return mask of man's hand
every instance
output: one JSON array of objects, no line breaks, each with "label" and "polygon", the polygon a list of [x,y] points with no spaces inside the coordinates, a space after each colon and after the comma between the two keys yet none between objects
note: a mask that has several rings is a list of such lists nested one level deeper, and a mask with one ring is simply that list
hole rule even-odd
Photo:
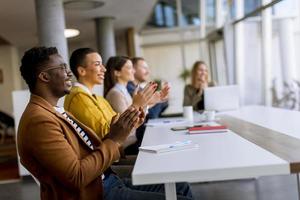
[{"label": "man's hand", "polygon": [[133,107],[130,107],[119,116],[118,120],[111,124],[110,131],[107,137],[108,138],[116,142],[121,145],[123,144],[127,137],[134,128],[137,127],[140,122],[141,119],[140,118],[141,112],[137,109]]},{"label": "man's hand", "polygon": [[168,84],[164,84],[163,88],[159,92],[155,92],[154,94],[148,103],[148,107],[149,105],[150,107],[155,105],[155,104],[164,102],[168,100],[169,93],[170,89],[170,86]]},{"label": "man's hand", "polygon": [[170,87],[168,83],[165,83],[163,86],[162,90],[160,92],[160,102],[164,102],[168,100],[170,91]]}]

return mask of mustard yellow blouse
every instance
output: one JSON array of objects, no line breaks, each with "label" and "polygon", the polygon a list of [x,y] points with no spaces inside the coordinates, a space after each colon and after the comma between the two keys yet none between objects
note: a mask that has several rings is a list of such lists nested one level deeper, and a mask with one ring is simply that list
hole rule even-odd
[{"label": "mustard yellow blouse", "polygon": [[109,104],[103,97],[89,94],[89,93],[80,87],[74,85],[71,90],[70,94],[66,95],[64,103],[64,109],[71,113],[80,121],[87,126],[94,130],[97,135],[102,139],[110,130],[110,124],[113,117],[116,113]]}]

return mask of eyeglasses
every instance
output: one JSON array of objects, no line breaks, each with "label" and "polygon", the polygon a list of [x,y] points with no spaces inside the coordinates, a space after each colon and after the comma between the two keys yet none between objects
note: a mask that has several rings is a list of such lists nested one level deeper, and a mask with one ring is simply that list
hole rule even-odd
[{"label": "eyeglasses", "polygon": [[46,69],[41,71],[42,72],[44,72],[55,69],[60,69],[58,68],[65,70],[66,74],[67,73],[69,72],[69,68],[67,64],[65,63],[63,63],[57,66],[50,66],[50,67]]}]

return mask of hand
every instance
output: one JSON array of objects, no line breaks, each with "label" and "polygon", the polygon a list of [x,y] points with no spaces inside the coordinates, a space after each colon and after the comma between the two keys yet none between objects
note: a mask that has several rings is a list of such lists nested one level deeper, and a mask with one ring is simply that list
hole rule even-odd
[{"label": "hand", "polygon": [[133,101],[132,106],[138,109],[141,107],[145,107],[151,99],[155,92],[156,87],[157,89],[157,84],[153,82],[150,82],[143,90],[137,91],[137,89],[133,95]]},{"label": "hand", "polygon": [[208,87],[208,83],[206,82],[201,82],[200,84],[200,88],[203,89]]},{"label": "hand", "polygon": [[148,103],[148,106],[154,106],[155,104],[164,102],[168,100],[169,90],[170,92],[170,86],[168,84],[164,84],[163,88],[159,92],[155,92],[154,94]]},{"label": "hand", "polygon": [[140,122],[140,118],[141,112],[137,109],[133,107],[130,107],[120,115],[118,119],[115,123],[111,124],[110,131],[107,137],[108,138],[116,142],[121,145],[123,144],[127,137],[130,133]]},{"label": "hand", "polygon": [[118,120],[120,116],[120,114],[118,113],[114,116],[113,117],[111,121],[111,124],[115,124]]},{"label": "hand", "polygon": [[170,87],[168,84],[169,83],[165,83],[163,86],[162,90],[160,92],[160,96],[161,100],[159,101],[163,102],[167,101],[169,97]]},{"label": "hand", "polygon": [[195,84],[194,86],[196,89],[200,89],[201,90],[207,87],[208,85],[207,81],[206,80],[198,79]]},{"label": "hand", "polygon": [[140,107],[139,109],[140,113],[138,122],[135,128],[137,128],[143,124],[145,120],[146,115],[143,108]]}]

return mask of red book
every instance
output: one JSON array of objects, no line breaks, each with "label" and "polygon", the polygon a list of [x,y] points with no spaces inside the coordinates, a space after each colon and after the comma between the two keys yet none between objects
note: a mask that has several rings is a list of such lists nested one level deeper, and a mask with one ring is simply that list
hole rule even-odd
[{"label": "red book", "polygon": [[227,126],[223,125],[203,125],[205,126],[200,126],[192,127],[188,128],[188,130],[189,134],[206,133],[212,133],[227,132],[228,130]]}]

